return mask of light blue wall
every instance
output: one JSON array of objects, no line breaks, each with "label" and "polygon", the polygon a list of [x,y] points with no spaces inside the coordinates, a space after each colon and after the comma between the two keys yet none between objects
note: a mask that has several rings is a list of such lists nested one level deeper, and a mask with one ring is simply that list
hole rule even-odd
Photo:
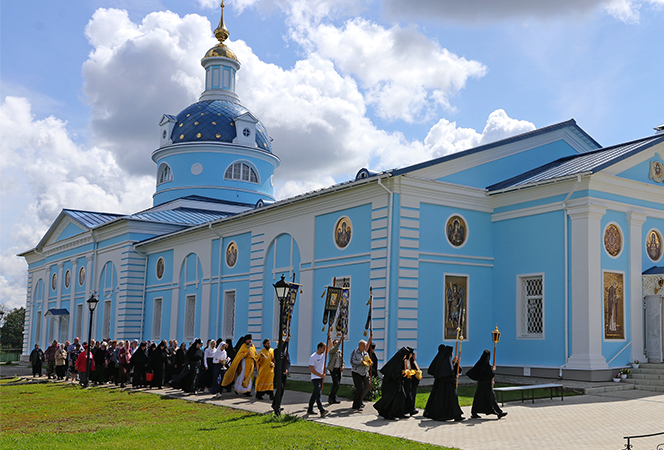
[{"label": "light blue wall", "polygon": [[659,153],[655,153],[655,157],[634,166],[618,174],[617,176],[653,185],[662,186],[662,183],[655,182],[654,180],[649,179],[650,167],[651,161],[659,161],[660,163],[664,163],[664,161]]},{"label": "light blue wall", "polygon": [[[33,304],[31,324],[33,324],[30,337],[28,350],[32,351],[36,342],[37,314],[39,310],[41,313],[41,318],[47,311],[44,301],[45,297],[46,283],[43,279],[38,279],[36,282],[33,292],[33,299],[32,297]],[[42,328],[41,333],[41,337],[45,336]],[[37,306],[39,302],[41,302],[41,306]]]},{"label": "light blue wall", "polygon": [[[117,269],[113,263],[109,261],[103,266],[98,283],[98,296],[99,302],[94,314],[93,320],[95,321],[96,327],[93,331],[93,338],[98,339],[108,338],[115,339],[115,330],[116,316],[115,312],[117,305],[117,296],[118,278]],[[105,302],[111,300],[110,309],[110,323],[111,323],[109,336],[103,336],[103,320],[106,306]]]},{"label": "light blue wall", "polygon": [[201,262],[196,253],[190,253],[185,258],[181,265],[179,277],[180,295],[178,313],[177,339],[181,342],[185,342],[184,335],[185,312],[186,298],[189,295],[196,295],[194,337],[200,337],[201,310],[202,301],[203,281],[205,276]]},{"label": "light blue wall", "polygon": [[642,229],[643,243],[642,252],[643,256],[642,261],[642,272],[654,266],[660,266],[664,265],[664,257],[660,256],[660,258],[656,261],[651,260],[646,252],[645,241],[647,237],[647,233],[653,228],[659,231],[660,235],[664,237],[664,219],[648,218],[644,224]]},{"label": "light blue wall", "polygon": [[578,154],[575,150],[565,142],[561,140],[538,147],[513,155],[452,174],[439,179],[439,180],[458,184],[483,188],[518,175],[555,160],[566,156]]},{"label": "light blue wall", "polygon": [[[87,263],[87,258],[83,257],[82,258],[78,258],[76,266],[76,273],[72,275],[74,275],[73,280],[75,288],[75,292],[77,296],[85,294],[86,285],[89,275],[87,271],[88,270]],[[86,272],[84,281],[82,285],[79,285],[79,272],[81,267],[85,267]]]},{"label": "light blue wall", "polygon": [[[372,209],[371,204],[367,204],[355,207],[317,216],[315,220],[315,260],[339,257],[347,257],[355,254],[371,252],[371,215]],[[341,249],[337,247],[334,240],[336,223],[340,218],[345,216],[350,219],[352,227],[351,241],[345,248]]]},{"label": "light blue wall", "polygon": [[86,230],[70,222],[67,226],[58,237],[55,242],[63,240],[81,233],[85,232]]}]

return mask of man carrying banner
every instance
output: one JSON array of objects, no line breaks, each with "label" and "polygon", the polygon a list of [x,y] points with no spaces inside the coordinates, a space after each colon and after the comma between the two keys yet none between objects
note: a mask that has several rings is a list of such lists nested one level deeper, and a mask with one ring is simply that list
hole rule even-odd
[{"label": "man carrying banner", "polygon": [[328,399],[329,404],[341,403],[336,397],[339,388],[344,366],[343,353],[340,346],[344,338],[343,334],[340,339],[334,339],[332,343],[333,345],[329,352],[329,359],[327,368],[330,372],[332,380],[332,387]]},{"label": "man carrying banner", "polygon": [[355,388],[355,393],[352,408],[356,411],[362,411],[364,406],[362,401],[370,389],[369,368],[372,363],[367,350],[372,345],[373,335],[371,331],[369,341],[360,340],[356,349],[352,351],[350,363],[352,368],[351,372]]}]

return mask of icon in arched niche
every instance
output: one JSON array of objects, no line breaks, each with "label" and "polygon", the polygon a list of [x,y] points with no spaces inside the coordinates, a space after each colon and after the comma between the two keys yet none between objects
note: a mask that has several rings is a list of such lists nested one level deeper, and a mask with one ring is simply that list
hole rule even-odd
[{"label": "icon in arched niche", "polygon": [[615,224],[610,224],[606,229],[604,233],[604,245],[607,253],[613,257],[616,257],[620,252],[622,248],[622,237],[620,232],[618,228]]},{"label": "icon in arched niche", "polygon": [[457,215],[452,215],[448,220],[446,226],[446,232],[448,240],[452,246],[458,247],[464,244],[466,240],[467,232],[467,226],[465,220],[461,216]]},{"label": "icon in arched niche", "polygon": [[165,263],[164,259],[160,257],[157,262],[156,267],[156,273],[157,279],[161,280],[163,277],[165,269]]},{"label": "icon in arched niche", "polygon": [[345,248],[349,243],[351,239],[352,235],[352,227],[350,219],[347,217],[341,217],[337,222],[335,228],[335,234],[334,238],[336,243],[339,248]]},{"label": "icon in arched niche", "polygon": [[226,254],[226,262],[229,268],[231,268],[235,266],[237,261],[238,255],[238,248],[236,243],[235,242],[231,242],[227,247]]},{"label": "icon in arched niche", "polygon": [[655,261],[659,260],[662,254],[662,238],[660,234],[655,230],[651,230],[648,234],[646,240],[646,247],[647,253],[651,260]]},{"label": "icon in arched niche", "polygon": [[623,274],[605,271],[604,276],[604,317],[605,339],[625,339],[624,326],[624,285]]}]

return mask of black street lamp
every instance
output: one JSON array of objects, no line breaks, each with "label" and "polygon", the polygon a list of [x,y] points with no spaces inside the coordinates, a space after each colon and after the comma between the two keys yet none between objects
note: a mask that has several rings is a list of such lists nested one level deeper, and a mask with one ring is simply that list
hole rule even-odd
[{"label": "black street lamp", "polygon": [[91,373],[91,340],[93,320],[93,313],[97,306],[99,300],[97,298],[93,292],[87,302],[90,313],[89,335],[88,340],[88,346],[87,351],[85,348],[86,354],[86,364],[87,368],[86,379],[84,387],[87,387],[89,383]]},{"label": "black street lamp", "polygon": [[286,282],[283,273],[281,279],[274,284],[275,292],[280,304],[280,309],[278,331],[277,356],[276,354],[277,363],[275,368],[276,392],[272,405],[274,412],[277,416],[280,415],[281,409],[281,402],[283,394],[283,385],[282,380],[284,363],[283,359],[284,353],[283,334],[285,330],[282,329],[284,310],[284,303],[288,295],[290,288],[290,284]]}]

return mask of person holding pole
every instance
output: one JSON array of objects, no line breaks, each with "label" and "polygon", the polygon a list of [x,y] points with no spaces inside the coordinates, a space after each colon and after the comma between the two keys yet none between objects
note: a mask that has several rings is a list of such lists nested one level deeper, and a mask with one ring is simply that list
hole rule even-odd
[{"label": "person holding pole", "polygon": [[317,346],[317,350],[310,356],[309,363],[309,370],[311,374],[311,380],[313,384],[313,391],[309,401],[307,413],[310,415],[316,414],[313,408],[315,402],[320,410],[320,416],[324,417],[330,413],[324,409],[321,401],[322,387],[322,383],[325,376],[325,355],[326,347],[325,343],[321,342]]},{"label": "person holding pole", "polygon": [[344,338],[343,334],[340,339],[334,339],[332,343],[332,347],[329,351],[329,360],[326,368],[329,370],[332,380],[332,387],[328,399],[328,403],[331,404],[342,403],[337,399],[336,395],[338,391],[344,367],[343,353],[340,346]]},{"label": "person holding pole", "polygon": [[363,401],[370,388],[369,371],[371,364],[371,360],[366,349],[372,345],[373,335],[371,331],[369,341],[360,340],[356,349],[352,352],[350,360],[351,364],[351,372],[355,388],[355,394],[352,409],[356,411],[362,411],[364,406]]},{"label": "person holding pole", "polygon": [[473,380],[478,381],[477,388],[473,402],[471,413],[471,417],[475,419],[480,418],[479,414],[482,413],[487,415],[496,414],[499,419],[507,415],[498,405],[492,385],[495,374],[490,362],[490,351],[486,349],[474,367],[469,370],[466,375]]}]

